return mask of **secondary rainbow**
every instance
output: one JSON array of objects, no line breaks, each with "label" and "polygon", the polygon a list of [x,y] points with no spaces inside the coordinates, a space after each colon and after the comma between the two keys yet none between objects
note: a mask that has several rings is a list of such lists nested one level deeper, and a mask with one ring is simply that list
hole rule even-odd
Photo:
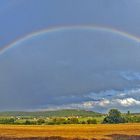
[{"label": "secondary rainbow", "polygon": [[135,41],[139,43],[140,43],[140,38],[131,34],[130,34],[126,32],[121,31],[113,28],[101,26],[65,26],[63,27],[56,27],[52,28],[44,29],[34,32],[28,34],[17,39],[8,45],[1,48],[0,50],[0,54],[2,54],[11,48],[12,48],[17,45],[31,38],[33,38],[39,35],[41,35],[47,33],[57,32],[65,30],[77,29],[82,30],[80,29],[85,30],[96,30],[106,32],[110,32],[110,33],[119,35]]}]

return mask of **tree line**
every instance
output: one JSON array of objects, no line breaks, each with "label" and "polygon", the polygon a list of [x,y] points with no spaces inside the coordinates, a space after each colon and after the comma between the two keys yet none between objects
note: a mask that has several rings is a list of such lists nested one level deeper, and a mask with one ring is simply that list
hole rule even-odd
[{"label": "tree line", "polygon": [[18,124],[22,125],[20,124],[27,125],[40,125],[44,124],[49,125],[53,125],[68,124],[97,124],[97,120],[93,118],[87,119],[88,120],[79,121],[79,119],[75,117],[70,117],[72,118],[66,118],[68,119],[62,118],[56,118],[50,119],[48,122],[46,119],[40,118],[36,120],[30,119],[26,119],[25,121],[17,122],[16,119],[12,118],[1,118],[0,120],[0,124]]},{"label": "tree line", "polygon": [[[0,124],[18,124],[22,125],[20,124],[27,125],[52,125],[69,124],[97,124],[98,120],[93,117],[88,118],[81,120],[79,118],[75,117],[64,117],[66,118],[59,117],[55,117],[57,118],[52,118],[48,120],[44,118],[39,118],[35,120],[30,118],[31,119],[25,119],[21,121],[17,121],[17,119],[15,118],[0,118]],[[119,110],[115,109],[110,109],[108,113],[103,119],[100,123],[106,124],[110,124],[125,123],[140,123],[140,115],[134,115],[129,112],[131,111],[129,111],[125,114],[121,113]]]}]

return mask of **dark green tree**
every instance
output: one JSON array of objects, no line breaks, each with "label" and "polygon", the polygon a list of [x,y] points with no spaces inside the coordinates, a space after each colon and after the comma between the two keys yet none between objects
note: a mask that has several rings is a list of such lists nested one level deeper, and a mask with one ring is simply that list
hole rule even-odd
[{"label": "dark green tree", "polygon": [[31,123],[31,121],[27,120],[23,123],[26,125],[30,125]]},{"label": "dark green tree", "polygon": [[129,112],[128,110],[127,115],[130,115],[130,111]]},{"label": "dark green tree", "polygon": [[37,120],[37,124],[39,124],[40,125],[45,123],[45,120],[41,118]]},{"label": "dark green tree", "polygon": [[97,124],[97,120],[95,119],[88,119],[87,122],[89,124]]},{"label": "dark green tree", "polygon": [[111,109],[108,114],[107,117],[104,118],[103,123],[113,123],[111,124],[120,123],[124,123],[125,121],[125,120],[122,116],[120,111],[116,109]]},{"label": "dark green tree", "polygon": [[67,122],[70,124],[78,124],[79,122],[78,118],[68,118]]}]

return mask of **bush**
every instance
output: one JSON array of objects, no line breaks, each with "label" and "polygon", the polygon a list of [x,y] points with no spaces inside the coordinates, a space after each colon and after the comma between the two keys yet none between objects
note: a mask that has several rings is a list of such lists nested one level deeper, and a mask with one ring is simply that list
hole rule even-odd
[{"label": "bush", "polygon": [[97,120],[95,119],[88,119],[87,122],[89,124],[97,124]]},{"label": "bush", "polygon": [[66,120],[63,118],[54,118],[53,121],[55,124],[66,124]]},{"label": "bush", "polygon": [[26,125],[30,125],[31,123],[31,121],[27,120],[26,120],[24,124]]},{"label": "bush", "polygon": [[14,124],[15,120],[14,118],[6,118],[4,119],[0,119],[0,124]]},{"label": "bush", "polygon": [[43,119],[38,119],[37,122],[37,124],[41,125],[41,124],[45,123],[45,120]]},{"label": "bush", "polygon": [[86,122],[84,121],[82,121],[81,124],[86,124]]},{"label": "bush", "polygon": [[78,124],[79,122],[78,118],[68,118],[67,122],[69,123],[67,124]]},{"label": "bush", "polygon": [[55,125],[55,123],[51,121],[46,123],[48,125]]}]

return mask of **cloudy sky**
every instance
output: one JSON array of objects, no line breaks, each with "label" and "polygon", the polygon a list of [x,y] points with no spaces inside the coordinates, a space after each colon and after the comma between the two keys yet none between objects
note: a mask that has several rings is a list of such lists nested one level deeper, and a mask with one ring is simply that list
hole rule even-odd
[{"label": "cloudy sky", "polygon": [[140,34],[140,0],[66,0],[1,0],[0,3],[0,111],[9,110],[41,110],[52,109],[75,108],[86,109],[101,112],[105,112],[112,108],[117,108],[123,111],[129,110],[133,112],[140,112]]}]

